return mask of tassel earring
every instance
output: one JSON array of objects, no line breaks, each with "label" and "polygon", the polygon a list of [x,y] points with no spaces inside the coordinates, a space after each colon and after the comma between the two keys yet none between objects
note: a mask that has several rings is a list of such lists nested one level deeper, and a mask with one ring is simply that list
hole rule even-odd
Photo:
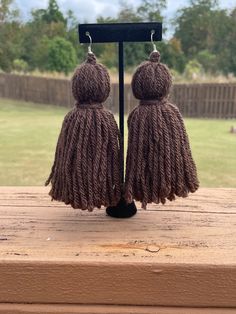
[{"label": "tassel earring", "polygon": [[90,43],[87,59],[81,66],[77,68],[72,78],[72,92],[76,102],[75,107],[68,113],[64,119],[57,144],[54,163],[49,177],[45,184],[46,186],[51,182],[52,186],[49,193],[53,200],[61,201],[66,204],[70,204],[73,208],[87,209],[91,212],[95,207],[100,208],[103,206],[115,206],[119,201],[121,197],[121,191],[122,185],[120,171],[120,143],[119,130],[112,113],[104,109],[103,102],[108,98],[110,91],[110,78],[107,69],[102,65],[97,63],[95,55],[91,51],[91,45]]},{"label": "tassel earring", "polygon": [[151,54],[148,61],[142,63],[136,70],[133,76],[131,85],[134,96],[140,100],[140,104],[131,112],[128,118],[128,127],[129,133],[126,166],[125,198],[128,203],[134,199],[142,202],[142,208],[146,209],[147,203],[165,203],[167,199],[171,201],[175,199],[175,196],[183,197],[187,197],[189,192],[195,192],[199,186],[197,175],[196,167],[192,157],[188,138],[182,117],[177,107],[168,101],[168,96],[172,82],[171,75],[166,65],[160,63],[160,55],[153,43],[154,50]]}]

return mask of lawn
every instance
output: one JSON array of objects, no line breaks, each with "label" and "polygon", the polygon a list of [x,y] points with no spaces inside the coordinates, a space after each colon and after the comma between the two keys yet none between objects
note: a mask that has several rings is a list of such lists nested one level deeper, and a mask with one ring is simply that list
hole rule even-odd
[{"label": "lawn", "polygon": [[[46,105],[38,105],[30,103],[11,101],[13,100],[0,99],[0,185],[43,185],[50,171],[51,165],[53,161],[56,142],[63,118],[68,109],[64,108]],[[232,125],[236,125],[236,120],[217,120],[195,119],[185,119],[186,126],[189,134],[193,154],[197,164],[201,186],[208,187],[236,187],[236,134],[229,133],[229,130]]]}]

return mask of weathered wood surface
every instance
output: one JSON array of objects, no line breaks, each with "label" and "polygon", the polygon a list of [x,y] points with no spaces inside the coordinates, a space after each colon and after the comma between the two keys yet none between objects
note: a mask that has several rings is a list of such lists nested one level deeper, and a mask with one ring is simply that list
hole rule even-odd
[{"label": "weathered wood surface", "polygon": [[0,303],[32,303],[93,304],[138,306],[229,307],[236,307],[236,189],[201,189],[186,199],[179,199],[175,202],[164,205],[150,205],[148,210],[139,210],[136,216],[128,220],[116,219],[106,216],[104,210],[96,210],[91,213],[74,210],[57,202],[51,202],[47,193],[49,189],[42,187],[0,187]]},{"label": "weathered wood surface", "polygon": [[227,308],[202,308],[168,307],[144,306],[101,305],[81,305],[47,304],[0,304],[0,314],[235,314],[235,309]]}]

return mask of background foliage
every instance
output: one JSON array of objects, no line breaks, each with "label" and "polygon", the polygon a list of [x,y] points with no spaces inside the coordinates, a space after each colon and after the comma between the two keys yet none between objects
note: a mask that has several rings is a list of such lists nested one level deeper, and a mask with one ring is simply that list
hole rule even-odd
[{"label": "background foliage", "polygon": [[[30,19],[26,21],[21,20],[19,10],[15,8],[14,0],[0,0],[0,70],[7,72],[16,71],[27,72],[37,70],[42,71],[53,71],[69,73],[77,63],[83,61],[86,47],[79,45],[77,31],[77,24],[85,21],[77,21],[71,10],[63,14],[57,4],[56,0],[50,0],[46,9],[32,10]],[[236,5],[230,10],[219,8],[217,0],[190,0],[188,5],[177,11],[171,25],[174,29],[173,36],[169,39],[158,43],[158,48],[161,53],[163,62],[168,64],[176,75],[183,73],[190,78],[194,75],[206,73],[213,75],[220,74],[227,75],[231,74],[236,75]],[[131,6],[121,1],[118,16],[109,18],[97,17],[97,23],[159,21],[163,21],[163,11],[167,4],[167,0],[142,0],[140,5],[136,7]],[[147,58],[150,52],[150,43],[126,43],[125,48],[125,61],[128,70]],[[93,46],[94,51],[101,62],[105,63],[110,69],[117,66],[117,50],[115,44],[98,44]],[[164,38],[167,30],[164,26]]]}]

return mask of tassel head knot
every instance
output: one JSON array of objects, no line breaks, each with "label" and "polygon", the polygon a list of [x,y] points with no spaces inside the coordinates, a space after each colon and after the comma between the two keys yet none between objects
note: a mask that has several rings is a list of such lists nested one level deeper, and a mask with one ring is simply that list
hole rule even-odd
[{"label": "tassel head knot", "polygon": [[110,77],[108,72],[106,68],[101,64],[96,62],[96,56],[92,53],[88,53],[87,58],[84,63],[81,64],[75,71],[72,78],[72,93],[77,103],[80,104],[103,103],[108,97],[110,93]]},{"label": "tassel head knot", "polygon": [[161,100],[168,97],[172,83],[172,78],[170,72],[168,68],[165,64],[160,63],[160,54],[157,50],[157,52],[152,52],[150,56],[148,61],[141,63],[136,70],[133,76],[131,84],[134,96],[140,100]]},{"label": "tassel head knot", "polygon": [[88,53],[87,56],[87,58],[85,62],[88,63],[95,65],[96,63],[96,56],[92,53]]},{"label": "tassel head knot", "polygon": [[155,51],[151,53],[149,57],[149,60],[152,62],[160,62],[160,53],[157,51]]}]

